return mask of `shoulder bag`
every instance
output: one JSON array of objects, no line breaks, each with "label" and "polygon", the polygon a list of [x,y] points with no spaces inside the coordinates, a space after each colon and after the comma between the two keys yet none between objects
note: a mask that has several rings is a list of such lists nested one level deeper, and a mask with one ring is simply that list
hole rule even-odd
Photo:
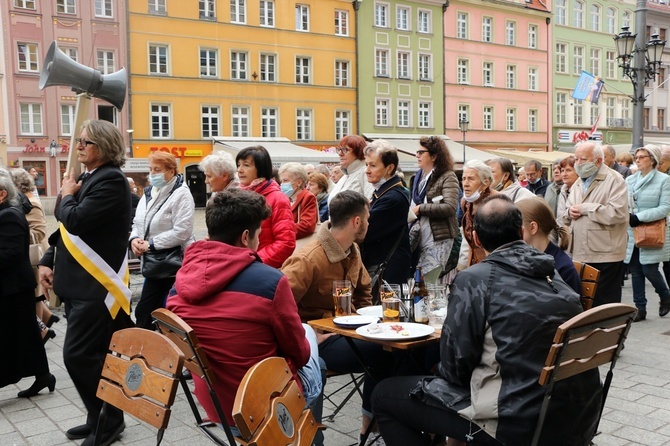
[{"label": "shoulder bag", "polygon": [[[163,279],[175,277],[182,264],[183,258],[183,251],[181,245],[175,247],[161,250],[149,250],[142,255],[142,274],[145,278],[154,279]],[[144,239],[147,239],[151,222],[153,218],[174,192],[174,187],[167,198],[162,202],[147,224]]]},{"label": "shoulder bag", "polygon": [[658,220],[650,222],[641,223],[637,226],[633,228],[635,242],[635,246],[639,248],[661,248],[664,246],[666,235],[666,217]]}]

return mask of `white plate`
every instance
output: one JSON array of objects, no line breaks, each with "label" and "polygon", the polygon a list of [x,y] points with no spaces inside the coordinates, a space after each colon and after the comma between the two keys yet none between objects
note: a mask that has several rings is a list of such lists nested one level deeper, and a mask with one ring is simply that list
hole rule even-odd
[{"label": "white plate", "polygon": [[361,308],[356,311],[359,315],[371,316],[375,316],[379,318],[382,318],[383,314],[382,313],[382,308],[381,304],[376,306],[370,306]]},{"label": "white plate", "polygon": [[379,318],[375,316],[365,315],[351,315],[349,316],[345,316],[337,317],[333,319],[333,323],[338,326],[352,328],[359,327],[370,324],[378,322]]},{"label": "white plate", "polygon": [[[424,324],[400,322],[388,322],[386,323],[372,324],[367,326],[363,326],[356,329],[356,332],[360,335],[371,339],[386,340],[393,340],[400,341],[416,339],[430,335],[436,330],[432,327]],[[398,325],[403,327],[403,331],[399,332],[392,329],[391,326],[398,326]],[[379,328],[380,332],[371,332],[370,329],[374,330],[375,328]]]}]

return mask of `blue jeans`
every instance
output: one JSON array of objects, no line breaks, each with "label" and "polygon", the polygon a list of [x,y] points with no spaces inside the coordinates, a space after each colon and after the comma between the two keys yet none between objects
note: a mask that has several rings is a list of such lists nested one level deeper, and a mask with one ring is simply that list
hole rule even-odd
[{"label": "blue jeans", "polygon": [[659,263],[644,265],[641,264],[639,258],[639,248],[635,247],[632,254],[629,265],[632,278],[633,298],[635,305],[638,309],[646,311],[647,300],[645,293],[645,277],[653,285],[656,292],[659,296],[661,301],[665,301],[670,300],[670,291],[659,269]]},{"label": "blue jeans", "polygon": [[298,370],[298,374],[301,380],[307,407],[311,405],[323,391],[322,373],[320,363],[319,352],[319,348],[316,334],[312,328],[308,325],[303,323],[307,339],[310,345],[310,357],[307,364]]}]

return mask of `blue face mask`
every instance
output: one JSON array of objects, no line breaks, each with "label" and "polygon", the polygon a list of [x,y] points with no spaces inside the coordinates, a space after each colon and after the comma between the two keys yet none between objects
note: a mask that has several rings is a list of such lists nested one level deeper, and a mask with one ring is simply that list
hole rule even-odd
[{"label": "blue face mask", "polygon": [[289,197],[294,194],[294,190],[291,183],[281,183],[280,187],[282,192],[283,193],[287,196]]},{"label": "blue face mask", "polygon": [[149,181],[150,185],[156,188],[160,188],[166,184],[167,183],[165,179],[164,173],[157,173],[155,174],[150,174],[149,177]]}]

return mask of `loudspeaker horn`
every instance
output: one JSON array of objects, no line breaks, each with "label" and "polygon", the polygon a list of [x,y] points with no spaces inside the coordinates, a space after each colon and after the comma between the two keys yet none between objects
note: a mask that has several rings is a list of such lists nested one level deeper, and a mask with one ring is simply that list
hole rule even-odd
[{"label": "loudspeaker horn", "polygon": [[93,97],[103,99],[115,106],[118,110],[122,109],[125,101],[127,82],[127,76],[125,68],[111,74],[104,75],[99,71],[75,62],[59,49],[56,41],[54,41],[48,51],[40,74],[39,89],[55,85],[68,86],[77,92],[84,92]]}]

